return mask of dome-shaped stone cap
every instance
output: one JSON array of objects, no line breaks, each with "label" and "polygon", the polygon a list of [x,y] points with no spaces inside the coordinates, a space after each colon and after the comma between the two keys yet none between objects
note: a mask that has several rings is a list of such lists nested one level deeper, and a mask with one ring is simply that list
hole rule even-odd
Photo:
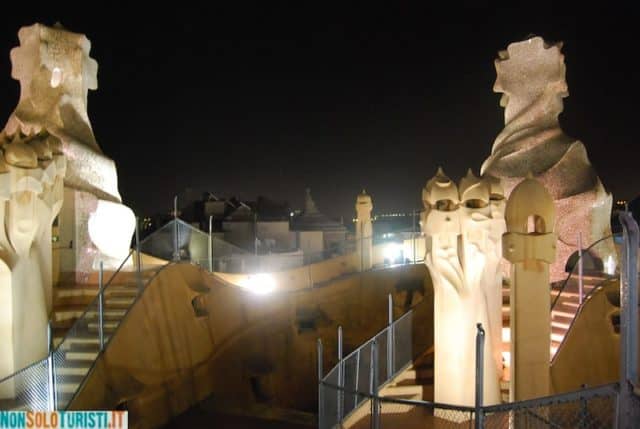
[{"label": "dome-shaped stone cap", "polygon": [[365,190],[363,189],[362,193],[358,194],[356,202],[356,205],[363,205],[367,204],[371,206],[372,202],[371,196],[367,194]]},{"label": "dome-shaped stone cap", "polygon": [[423,201],[427,203],[431,206],[435,206],[438,201],[448,200],[455,204],[459,204],[459,198],[458,189],[456,185],[444,172],[441,167],[439,167],[435,176],[428,181],[423,191]]},{"label": "dome-shaped stone cap", "polygon": [[490,190],[490,200],[501,200],[505,199],[504,189],[502,185],[502,181],[497,177],[487,174],[482,176],[483,180],[488,183]]},{"label": "dome-shaped stone cap", "polygon": [[489,203],[490,193],[490,187],[488,183],[482,179],[474,175],[471,169],[469,169],[466,176],[461,179],[459,188],[460,200],[462,201],[477,200],[482,201],[485,205]]}]

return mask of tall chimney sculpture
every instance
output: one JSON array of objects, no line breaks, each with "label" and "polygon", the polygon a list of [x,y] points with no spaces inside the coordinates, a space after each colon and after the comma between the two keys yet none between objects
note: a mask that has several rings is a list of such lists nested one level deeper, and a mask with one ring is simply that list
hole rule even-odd
[{"label": "tall chimney sculpture", "polygon": [[530,176],[515,187],[506,205],[505,217],[508,232],[503,235],[504,258],[512,263],[511,276],[510,305],[511,358],[510,373],[510,400],[515,401],[550,395],[550,297],[549,266],[555,260],[556,242],[557,237],[553,230],[555,222],[555,205],[552,197],[542,184]]},{"label": "tall chimney sculpture", "polygon": [[[485,349],[484,383],[483,390],[486,405],[500,402],[499,381],[501,367],[500,354],[501,304],[499,296],[502,278],[498,275],[501,242],[492,241],[493,215],[491,196],[491,183],[489,179],[475,177],[471,171],[461,181],[459,187],[439,169],[436,176],[429,180],[423,190],[422,198],[425,209],[422,216],[422,225],[427,241],[425,262],[430,272],[434,287],[434,393],[436,402],[470,406],[474,404],[474,385],[468,381],[475,378],[474,356],[476,324],[481,323],[488,328]],[[435,413],[444,418],[455,418],[447,413]]]}]

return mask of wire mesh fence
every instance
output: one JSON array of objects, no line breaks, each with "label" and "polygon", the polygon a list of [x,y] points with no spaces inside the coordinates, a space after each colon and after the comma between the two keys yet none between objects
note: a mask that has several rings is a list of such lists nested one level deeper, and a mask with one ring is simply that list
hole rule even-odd
[{"label": "wire mesh fence", "polygon": [[[447,429],[473,428],[496,429],[543,429],[600,429],[617,427],[617,408],[618,392],[617,383],[538,399],[477,408],[462,406],[385,396],[352,390],[332,383],[339,379],[335,373],[321,382],[327,410],[333,414],[327,418],[322,419],[325,414],[321,413],[320,428],[342,427],[348,417],[348,428],[385,428],[412,427]],[[341,419],[336,404],[332,402],[340,397],[337,391],[346,396],[360,396],[360,406]],[[634,396],[633,400],[634,404],[630,418],[634,419],[640,411],[640,399]],[[640,420],[624,422],[633,427],[640,425]]]},{"label": "wire mesh fence", "polygon": [[[353,254],[363,247],[363,241],[371,244],[373,248],[370,260],[372,267],[420,263],[424,260],[422,238],[421,232],[388,233],[375,235],[371,237],[350,238],[325,244],[326,248],[318,250],[296,248],[274,251],[260,248],[246,249],[204,232],[179,219],[174,219],[163,226],[142,241],[140,248],[143,253],[169,261],[189,261],[212,271],[227,273],[242,273],[275,272],[317,263],[334,258]],[[367,264],[364,260],[358,260],[358,264]]]},{"label": "wire mesh fence", "polygon": [[44,359],[35,363],[0,381],[0,397],[5,399],[0,399],[0,409],[33,410],[53,410],[52,392],[48,381],[51,375],[50,368],[50,359]]},{"label": "wire mesh fence", "polygon": [[355,411],[367,401],[386,383],[411,362],[412,358],[412,332],[413,312],[409,311],[388,326],[368,341],[338,362],[339,363],[324,376],[320,385],[319,405],[320,409],[320,428],[332,428]]},{"label": "wire mesh fence", "polygon": [[515,427],[530,428],[582,428],[586,429],[607,428],[612,428],[616,426],[616,407],[618,395],[617,383],[589,389],[585,389],[574,392],[526,401],[522,401],[483,408],[484,422],[484,428],[491,429]]}]

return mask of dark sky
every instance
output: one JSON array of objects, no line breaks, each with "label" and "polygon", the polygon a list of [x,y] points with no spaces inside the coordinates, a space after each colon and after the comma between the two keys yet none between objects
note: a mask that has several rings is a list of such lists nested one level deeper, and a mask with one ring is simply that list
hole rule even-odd
[{"label": "dark sky", "polygon": [[569,90],[561,120],[566,133],[583,141],[606,188],[618,199],[638,195],[638,84],[638,13],[621,4],[610,10],[589,6],[562,9],[533,1],[499,8],[479,1],[468,7],[452,8],[411,8],[398,1],[376,7],[372,1],[335,6],[325,2],[300,2],[280,7],[277,2],[223,2],[234,6],[204,8],[184,2],[171,2],[172,7],[111,3],[100,7],[89,1],[76,10],[61,2],[50,2],[51,11],[29,4],[22,10],[3,12],[0,34],[0,120],[5,121],[18,100],[18,84],[10,76],[9,50],[16,45],[18,28],[37,22],[51,25],[59,20],[69,30],[86,34],[92,43],[91,55],[99,62],[98,89],[89,94],[89,114],[99,146],[117,163],[120,189],[124,202],[141,215],[169,209],[173,195],[186,187],[210,190],[216,194],[254,198],[260,194],[301,206],[305,187],[310,187],[320,209],[331,216],[351,216],[356,194],[364,187],[372,195],[376,212],[407,210],[420,207],[420,191],[439,164],[456,180],[471,166],[477,173],[504,121],[498,94],[492,93],[496,52],[532,33],[552,41],[563,40]]}]

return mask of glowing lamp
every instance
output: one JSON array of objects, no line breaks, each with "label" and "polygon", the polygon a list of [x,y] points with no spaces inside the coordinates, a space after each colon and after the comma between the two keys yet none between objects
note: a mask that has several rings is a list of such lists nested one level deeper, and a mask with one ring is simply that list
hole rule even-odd
[{"label": "glowing lamp", "polygon": [[263,295],[273,292],[275,290],[276,284],[275,280],[272,275],[263,273],[257,274],[251,274],[246,277],[238,282],[239,286],[243,287],[251,292],[256,294]]},{"label": "glowing lamp", "polygon": [[385,259],[390,261],[390,263],[394,263],[401,260],[403,251],[402,245],[398,243],[388,243],[384,248],[383,252]]}]

